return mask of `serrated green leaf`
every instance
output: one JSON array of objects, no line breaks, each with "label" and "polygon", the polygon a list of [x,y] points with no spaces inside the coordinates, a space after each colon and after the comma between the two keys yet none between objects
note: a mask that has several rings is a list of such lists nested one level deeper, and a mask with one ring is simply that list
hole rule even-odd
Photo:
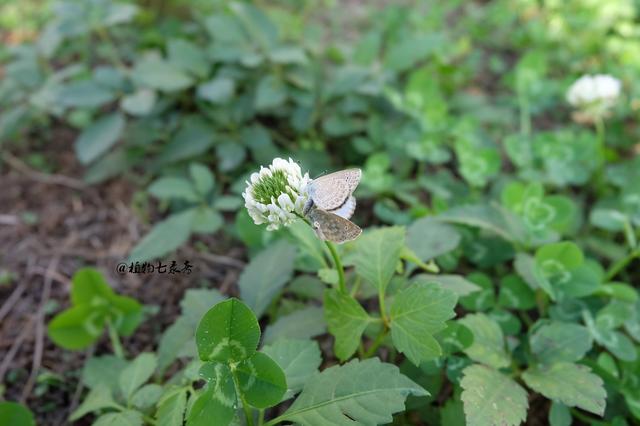
[{"label": "serrated green leaf", "polygon": [[136,407],[143,410],[148,409],[157,403],[162,395],[164,390],[162,386],[155,384],[148,384],[143,386],[137,390],[131,399],[131,403]]},{"label": "serrated green leaf", "polygon": [[426,261],[449,252],[457,247],[460,243],[461,237],[457,230],[452,226],[441,222],[431,217],[425,217],[415,221],[408,227],[406,245],[413,250],[421,260]]},{"label": "serrated green leaf", "polygon": [[105,414],[97,418],[93,424],[93,426],[143,426],[143,420],[142,413],[132,410],[126,410],[121,412],[115,413],[111,413]]},{"label": "serrated green leaf", "polygon": [[180,213],[171,215],[166,219],[156,224],[149,233],[138,242],[129,255],[128,262],[132,262],[136,261],[143,262],[162,256],[174,250],[187,241],[191,233],[194,211],[190,209]]},{"label": "serrated green leaf", "polygon": [[157,424],[159,426],[182,426],[184,422],[184,418],[187,402],[187,388],[180,388],[168,392],[162,397],[157,406],[158,408],[156,416]]},{"label": "serrated green leaf", "polygon": [[142,353],[135,358],[125,369],[120,372],[119,379],[120,390],[128,402],[130,400],[136,390],[142,386],[153,374],[157,365],[157,359],[154,353]]},{"label": "serrated green leaf", "polygon": [[362,307],[357,300],[346,294],[344,294],[335,289],[329,289],[325,291],[324,298],[325,317],[330,333],[335,337],[334,350],[337,357],[341,360],[346,360],[355,352],[361,340],[362,334],[371,320],[367,312]]},{"label": "serrated green leaf", "polygon": [[463,351],[472,359],[478,362],[484,363],[495,368],[507,367],[510,363],[510,358],[505,349],[503,333],[499,325],[493,320],[484,314],[469,314],[458,321],[472,331],[474,338],[473,344]]},{"label": "serrated green leaf", "polygon": [[262,351],[273,359],[283,370],[286,377],[287,391],[281,400],[287,400],[300,391],[311,377],[317,373],[319,367],[322,362],[321,353],[317,342],[310,340],[303,340],[281,339],[271,345],[263,347]]},{"label": "serrated green leaf", "polygon": [[587,328],[578,324],[568,323],[554,322],[542,326],[535,331],[530,337],[530,346],[532,352],[540,362],[548,364],[559,362],[574,362],[579,360],[592,348],[592,340]]},{"label": "serrated green leaf", "polygon": [[571,407],[576,406],[590,412],[600,415],[604,414],[606,402],[606,392],[604,388],[602,379],[596,375],[586,366],[562,362],[546,367],[531,368],[522,374],[522,378],[529,387],[550,399]]},{"label": "serrated green leaf", "polygon": [[85,165],[95,160],[111,148],[119,139],[127,123],[122,113],[113,113],[99,119],[83,130],[75,142],[75,150],[80,162]]},{"label": "serrated green leaf", "polygon": [[113,355],[105,355],[100,357],[93,357],[85,362],[82,372],[82,381],[88,388],[93,389],[102,385],[107,386],[113,392],[118,391],[118,375],[112,373],[115,371],[123,371],[129,363],[125,360]]},{"label": "serrated green leaf", "polygon": [[457,301],[456,294],[435,284],[426,285],[414,284],[396,295],[390,310],[391,334],[394,344],[399,351],[404,353],[415,365],[420,365],[421,362],[433,359],[442,354],[442,349],[433,335],[446,328],[445,322],[455,316],[454,308]]},{"label": "serrated green leaf", "polygon": [[260,330],[255,314],[244,304],[235,297],[217,304],[206,313],[201,320],[196,331],[196,342],[200,359],[204,361],[237,362],[251,357],[255,351],[260,339]]},{"label": "serrated green leaf", "polygon": [[117,408],[117,404],[112,395],[111,390],[108,386],[101,384],[93,388],[85,398],[80,406],[70,415],[69,420],[73,422],[87,414],[105,408]]},{"label": "serrated green leaf", "polygon": [[240,276],[238,284],[242,299],[251,307],[259,318],[275,297],[292,277],[296,251],[296,247],[283,240],[279,240],[266,248],[247,265]]},{"label": "serrated green leaf", "polygon": [[287,386],[285,374],[281,367],[272,359],[264,353],[260,352],[256,352],[252,357],[241,362],[237,365],[233,373],[237,378],[240,392],[248,403],[254,407],[263,409],[278,404],[287,390]]},{"label": "serrated green leaf", "polygon": [[471,365],[463,370],[463,377],[460,384],[463,389],[461,396],[468,426],[492,426],[496,425],[511,426],[517,426],[526,419],[528,406],[527,393],[519,384],[507,376],[489,367],[481,365]]},{"label": "serrated green leaf", "polygon": [[164,177],[156,180],[148,187],[147,191],[155,197],[164,200],[174,199],[195,202],[200,198],[196,192],[193,184],[187,179],[175,177]]},{"label": "serrated green leaf", "polygon": [[410,395],[417,396],[429,395],[424,389],[400,373],[398,368],[394,365],[382,363],[376,358],[361,361],[353,360],[346,364],[329,368],[316,376],[304,388],[302,392],[292,405],[278,420],[304,424],[323,424],[339,426],[369,425],[391,423],[392,414],[404,410],[404,400]]},{"label": "serrated green leaf", "polygon": [[323,309],[315,306],[309,306],[282,317],[267,327],[263,335],[263,344],[270,344],[276,342],[281,339],[307,339],[317,336],[326,332],[327,325],[325,321]]},{"label": "serrated green leaf", "polygon": [[402,249],[404,247],[405,233],[404,227],[387,227],[365,232],[356,240],[356,250],[353,256],[353,262],[356,268],[356,272],[366,280],[378,289],[383,290],[385,289],[394,273],[399,260]]},{"label": "serrated green leaf", "polygon": [[194,183],[194,186],[196,190],[201,196],[205,196],[213,189],[215,181],[214,176],[207,166],[197,163],[191,163],[189,166],[189,170],[190,176]]}]

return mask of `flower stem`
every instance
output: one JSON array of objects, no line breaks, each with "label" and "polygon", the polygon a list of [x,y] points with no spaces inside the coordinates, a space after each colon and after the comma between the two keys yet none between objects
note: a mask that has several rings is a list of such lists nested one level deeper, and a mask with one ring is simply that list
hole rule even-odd
[{"label": "flower stem", "polygon": [[334,244],[329,241],[324,241],[329,250],[333,259],[334,265],[338,273],[338,289],[341,293],[345,294],[347,293],[346,286],[344,271],[343,266],[340,259]]},{"label": "flower stem", "polygon": [[125,353],[119,338],[117,331],[111,322],[112,321],[108,321],[107,324],[110,339],[113,351],[116,356],[123,359],[125,358]]}]

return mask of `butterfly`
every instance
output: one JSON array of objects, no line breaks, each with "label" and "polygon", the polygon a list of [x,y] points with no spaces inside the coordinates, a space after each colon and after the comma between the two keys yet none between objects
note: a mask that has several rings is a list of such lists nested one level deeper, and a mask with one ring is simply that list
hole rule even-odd
[{"label": "butterfly", "polygon": [[323,176],[311,181],[307,189],[310,198],[304,206],[303,212],[310,220],[313,228],[319,238],[337,243],[341,243],[352,240],[358,237],[363,230],[349,220],[355,211],[356,203],[353,193],[361,180],[361,169],[348,169]]}]

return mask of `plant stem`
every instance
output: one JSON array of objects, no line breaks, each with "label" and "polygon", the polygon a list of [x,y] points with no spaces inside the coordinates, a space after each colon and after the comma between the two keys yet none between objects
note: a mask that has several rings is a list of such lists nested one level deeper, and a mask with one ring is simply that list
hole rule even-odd
[{"label": "plant stem", "polygon": [[324,241],[329,250],[333,259],[334,265],[338,273],[338,289],[341,293],[345,294],[347,293],[346,289],[346,285],[344,271],[343,266],[340,259],[334,244],[329,241]]},{"label": "plant stem", "polygon": [[605,128],[604,121],[601,117],[595,118],[595,125],[597,137],[598,147],[603,165],[606,163],[606,158],[605,135]]},{"label": "plant stem", "polygon": [[120,358],[125,359],[125,353],[119,338],[117,331],[111,322],[112,321],[107,321],[107,326],[112,347],[115,355]]},{"label": "plant stem", "polygon": [[259,412],[258,425],[261,426],[264,424],[264,409],[260,409]]},{"label": "plant stem", "polygon": [[379,307],[382,320],[385,327],[388,327],[388,321],[385,302],[385,290],[383,289],[379,289],[378,294]]},{"label": "plant stem", "polygon": [[605,277],[605,281],[609,281],[613,278],[620,272],[625,269],[628,264],[635,258],[640,256],[640,250],[637,249],[632,251],[625,257],[616,262],[609,268]]},{"label": "plant stem", "polygon": [[236,389],[236,393],[239,397],[241,401],[246,420],[248,426],[254,426],[254,421],[250,406],[249,406],[240,390],[241,390],[235,371],[232,371],[232,376]]},{"label": "plant stem", "polygon": [[522,90],[518,90],[518,99],[520,108],[520,128],[521,134],[528,136],[531,131],[531,119],[530,112],[529,103],[527,95]]},{"label": "plant stem", "polygon": [[387,334],[388,330],[388,329],[385,325],[382,330],[380,332],[376,337],[374,341],[367,351],[365,353],[363,358],[369,358],[373,356],[384,340]]}]

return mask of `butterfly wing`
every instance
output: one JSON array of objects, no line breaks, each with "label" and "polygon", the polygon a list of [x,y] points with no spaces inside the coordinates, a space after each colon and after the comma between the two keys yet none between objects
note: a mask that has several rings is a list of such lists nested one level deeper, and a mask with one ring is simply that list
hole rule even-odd
[{"label": "butterfly wing", "polygon": [[329,174],[315,179],[310,183],[309,190],[309,194],[315,205],[320,209],[330,211],[338,208],[344,204],[354,191],[360,182],[361,176],[361,169],[348,169]]},{"label": "butterfly wing", "polygon": [[345,219],[350,219],[355,211],[356,205],[356,199],[351,194],[344,203],[344,204],[336,209],[329,211],[332,213],[341,217]]},{"label": "butterfly wing", "polygon": [[359,236],[362,232],[361,228],[349,220],[335,214],[319,209],[312,209],[308,215],[311,220],[314,229],[319,238],[337,243],[341,243],[353,240]]}]

